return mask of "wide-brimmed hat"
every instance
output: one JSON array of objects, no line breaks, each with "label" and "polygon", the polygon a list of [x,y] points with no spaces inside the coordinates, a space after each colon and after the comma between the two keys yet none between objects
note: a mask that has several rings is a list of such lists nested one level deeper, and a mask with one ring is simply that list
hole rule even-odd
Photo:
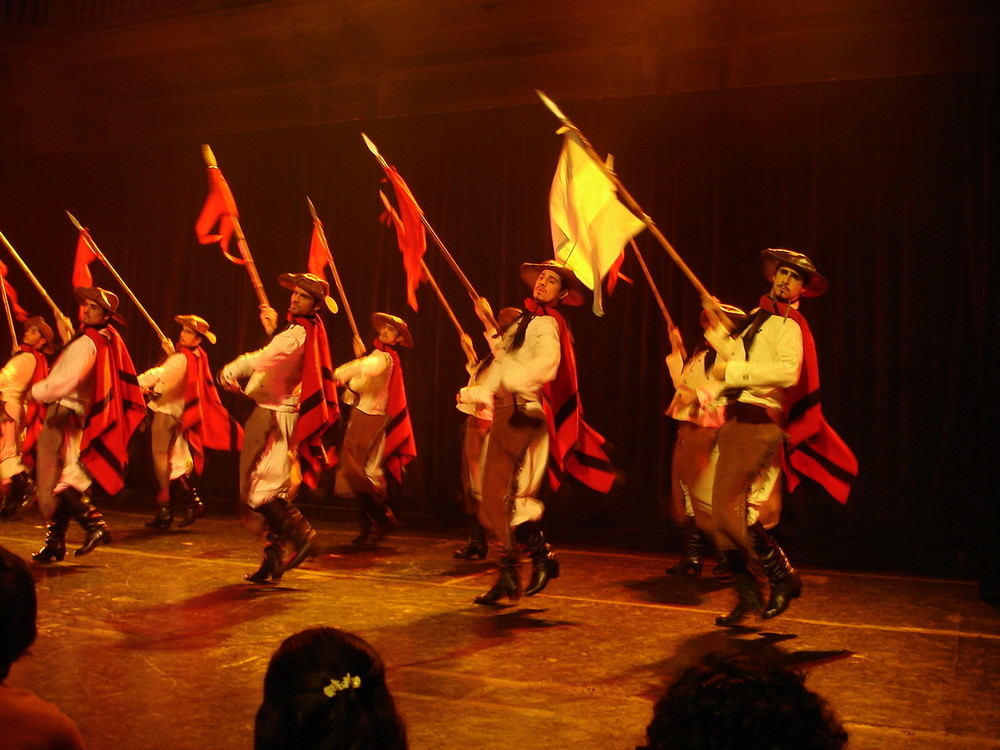
[{"label": "wide-brimmed hat", "polygon": [[208,322],[199,316],[191,314],[176,316],[174,320],[180,325],[189,327],[207,340],[210,344],[215,344],[217,340],[217,336],[210,330]]},{"label": "wide-brimmed hat", "polygon": [[41,349],[44,353],[51,354],[54,352],[53,338],[54,334],[52,329],[41,316],[32,316],[23,321],[23,327],[25,331],[32,327],[37,328],[46,342],[45,346]]},{"label": "wide-brimmed hat", "polygon": [[329,295],[329,285],[327,281],[311,273],[283,273],[278,278],[279,284],[285,288],[293,290],[297,287],[303,290],[319,302],[324,302],[328,310],[332,313],[338,312],[338,305]]},{"label": "wide-brimmed hat", "polygon": [[98,287],[75,287],[74,294],[78,302],[82,305],[88,300],[93,302],[109,313],[112,319],[117,322],[124,324],[125,320],[117,311],[119,303],[119,297],[112,292]]},{"label": "wide-brimmed hat", "polygon": [[580,306],[585,303],[586,298],[583,286],[571,269],[555,260],[550,259],[540,263],[523,263],[520,268],[520,275],[522,279],[529,287],[533,288],[541,272],[547,269],[558,274],[562,281],[563,289],[569,293],[561,300],[562,304],[573,306]]},{"label": "wide-brimmed hat", "polygon": [[398,317],[384,312],[375,312],[372,317],[372,325],[377,333],[384,324],[392,325],[399,333],[402,345],[412,349],[413,341],[412,336],[405,321]]},{"label": "wide-brimmed hat", "polygon": [[761,252],[764,275],[768,282],[773,282],[777,270],[780,265],[784,265],[794,269],[802,274],[805,278],[802,293],[802,297],[819,297],[829,289],[829,281],[819,273],[807,255],[789,249],[773,248],[767,248]]}]

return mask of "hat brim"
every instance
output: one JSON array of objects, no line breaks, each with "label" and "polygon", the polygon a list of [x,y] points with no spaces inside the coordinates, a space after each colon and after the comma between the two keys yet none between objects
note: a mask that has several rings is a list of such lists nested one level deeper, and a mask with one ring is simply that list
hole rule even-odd
[{"label": "hat brim", "polygon": [[328,293],[328,285],[325,290],[317,280],[303,274],[283,273],[278,278],[279,284],[286,289],[293,290],[300,287],[316,300],[324,303],[326,307],[332,314],[336,314],[340,310],[336,302]]},{"label": "hat brim", "polygon": [[385,313],[377,312],[372,315],[372,325],[377,334],[383,324],[388,324],[394,327],[399,333],[401,339],[400,343],[407,348],[413,348],[413,339],[406,323],[401,318]]},{"label": "hat brim", "polygon": [[[784,265],[794,269],[805,276],[807,280],[803,287],[801,296],[809,298],[821,296],[829,290],[829,281],[815,270],[811,263],[807,266],[797,261],[797,257],[785,257],[777,254],[770,249],[765,249],[762,253],[763,271],[765,279],[772,284],[779,265]],[[808,263],[808,258],[799,254],[799,258],[804,258]]]}]

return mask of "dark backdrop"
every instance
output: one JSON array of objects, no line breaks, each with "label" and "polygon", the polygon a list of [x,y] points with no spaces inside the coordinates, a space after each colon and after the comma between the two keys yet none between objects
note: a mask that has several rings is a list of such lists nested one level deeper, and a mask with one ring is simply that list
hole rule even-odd
[{"label": "dark backdrop", "polygon": [[[987,353],[996,337],[996,316],[989,307],[991,226],[987,163],[992,89],[987,75],[960,75],[827,83],[560,104],[599,150],[613,152],[619,177],[710,290],[723,300],[750,309],[765,289],[758,256],[764,247],[789,247],[807,252],[831,283],[830,293],[802,305],[818,343],[825,415],[858,454],[861,476],[846,508],[809,485],[790,502],[789,530],[837,549],[844,564],[874,546],[949,554],[967,571],[981,568],[986,494],[985,427],[994,400],[985,387]],[[359,136],[365,131],[407,180],[433,225],[477,289],[498,308],[523,299],[518,263],[551,257],[546,197],[560,147],[556,121],[539,102],[521,108],[410,117],[248,134],[206,134],[237,199],[244,229],[272,303],[283,310],[288,296],[274,281],[279,272],[304,270],[311,227],[305,197],[311,196],[323,221],[364,338],[372,310],[386,310],[408,319],[417,345],[403,360],[420,455],[398,500],[405,510],[453,517],[459,462],[454,392],[466,381],[457,335],[428,286],[420,288],[420,313],[405,308],[404,277],[393,233],[378,223],[381,171]],[[220,338],[211,355],[215,366],[262,342],[253,292],[243,269],[225,261],[217,246],[198,246],[192,228],[207,191],[199,141],[175,141],[5,163],[0,191],[0,227],[67,313],[73,311],[69,278],[76,235],[63,210],[77,216],[168,335],[176,335],[173,314],[192,311],[209,319]],[[623,269],[637,284],[619,286],[601,319],[582,309],[571,312],[586,416],[609,440],[623,481],[609,498],[571,487],[552,503],[555,518],[597,528],[660,528],[674,427],[662,413],[672,393],[663,360],[667,349],[664,323],[632,257]],[[698,335],[698,295],[646,232],[638,240],[664,296],[689,343]],[[426,260],[483,352],[469,298],[432,245]],[[149,327],[126,299],[127,341],[140,370],[156,362],[159,346]],[[328,323],[334,361],[350,359],[349,328],[342,313]],[[31,311],[44,308],[19,269],[9,275]],[[148,465],[137,461],[130,483],[149,487]],[[95,283],[118,291],[109,273],[95,266]],[[234,485],[216,471],[214,480],[226,492]]]}]

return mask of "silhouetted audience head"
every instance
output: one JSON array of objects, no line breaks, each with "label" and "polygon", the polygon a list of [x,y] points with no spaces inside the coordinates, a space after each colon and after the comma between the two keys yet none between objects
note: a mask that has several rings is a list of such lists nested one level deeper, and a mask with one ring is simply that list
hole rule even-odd
[{"label": "silhouetted audience head", "polygon": [[366,641],[350,633],[330,627],[322,627],[302,631],[286,639],[272,656],[264,681],[264,696],[255,721],[255,750],[273,750],[293,748],[299,750],[405,750],[407,744],[405,728],[386,684],[383,660]]},{"label": "silhouetted audience head", "polygon": [[648,743],[642,750],[837,750],[845,746],[848,734],[825,700],[805,687],[803,675],[782,665],[779,659],[770,655],[758,656],[745,653],[710,653],[698,665],[688,668],[656,703],[652,720],[646,731]]},{"label": "silhouetted audience head", "polygon": [[24,654],[34,642],[37,634],[36,620],[37,612],[37,603],[34,580],[30,569],[25,561],[0,545],[0,681],[8,676],[11,665]]}]

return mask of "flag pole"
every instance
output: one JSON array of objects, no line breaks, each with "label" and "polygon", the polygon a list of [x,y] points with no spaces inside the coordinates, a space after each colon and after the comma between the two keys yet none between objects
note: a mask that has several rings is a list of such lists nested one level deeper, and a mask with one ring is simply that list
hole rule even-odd
[{"label": "flag pole", "polygon": [[[675,325],[670,315],[648,268],[642,256],[634,239],[630,240],[632,248],[655,299],[668,326],[668,328],[673,329]],[[687,359],[687,354],[682,343],[679,352],[683,361]]]},{"label": "flag pole", "polygon": [[[247,243],[239,220],[236,206],[229,201],[229,196],[223,196],[226,201],[226,208],[233,227],[238,247],[261,307],[271,307],[265,292]],[[219,169],[217,162],[209,145],[203,143],[202,148],[204,160],[209,169]]]},{"label": "flag pole", "polygon": [[729,318],[721,309],[715,299],[680,256],[668,240],[625,187],[612,169],[608,167],[581,131],[560,109],[557,104],[541,91],[536,89],[536,93],[545,105],[560,121],[564,127],[572,131],[585,151],[595,162],[613,184],[628,206],[646,226],[652,235],[657,240],[695,287],[700,294],[713,308],[722,322],[731,328],[732,324]]},{"label": "flag pole", "polygon": [[319,219],[313,203],[307,195],[307,201],[317,235],[326,254],[327,260],[353,334],[353,340],[352,344],[356,353],[361,352],[358,356],[363,356],[365,349],[364,343],[360,336],[356,322],[351,309],[328,243],[322,223]]},{"label": "flag pole", "polygon": [[3,305],[12,340],[12,353],[17,353],[20,349],[15,326],[14,325],[10,304],[7,293],[5,279],[0,279],[0,294],[3,298]]},{"label": "flag pole", "polygon": [[79,231],[84,240],[90,249],[111,273],[131,299],[136,306],[152,327],[162,343],[164,350],[173,353],[174,349],[173,344],[164,334],[97,245],[88,232],[67,209],[67,215],[73,224]]},{"label": "flag pole", "polygon": [[0,231],[0,240],[4,244],[51,309],[56,320],[57,329],[65,345],[73,336],[73,326],[68,317],[64,315],[15,249]]},{"label": "flag pole", "polygon": [[[499,327],[486,299],[478,294],[451,254],[426,218],[421,208],[419,212],[421,221],[426,230],[433,240],[452,269],[456,274],[472,299],[480,308],[481,312],[486,316],[488,323],[498,331]],[[391,167],[380,153],[376,146],[366,134],[362,133],[363,140],[383,168],[388,171]],[[410,193],[415,205],[420,206]]]},{"label": "flag pole", "polygon": [[466,356],[469,365],[473,365],[479,360],[472,343],[471,337],[465,332],[446,299],[436,280],[424,261],[421,259],[421,269],[427,277],[429,283],[436,293],[445,311],[458,332],[461,346]]}]

